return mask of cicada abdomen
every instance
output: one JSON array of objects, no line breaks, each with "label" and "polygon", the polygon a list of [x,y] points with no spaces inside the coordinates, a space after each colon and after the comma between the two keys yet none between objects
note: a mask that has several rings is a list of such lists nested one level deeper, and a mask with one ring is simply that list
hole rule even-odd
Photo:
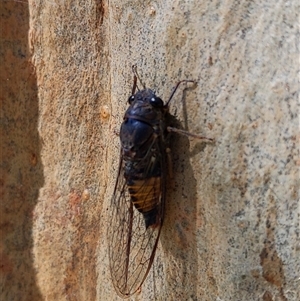
[{"label": "cicada abdomen", "polygon": [[[111,203],[110,225],[108,227],[108,235],[110,270],[113,284],[119,296],[126,298],[133,294],[139,289],[146,278],[153,262],[163,221],[166,192],[167,166],[167,154],[169,135],[170,131],[191,135],[184,131],[172,128],[169,123],[170,117],[168,110],[169,103],[177,88],[181,82],[178,83],[166,104],[150,89],[143,85],[143,89],[136,92],[138,75],[134,68],[134,83],[131,95],[128,100],[130,106],[125,113],[120,132],[121,148],[119,171]],[[201,138],[200,136],[192,135],[193,137]]]}]

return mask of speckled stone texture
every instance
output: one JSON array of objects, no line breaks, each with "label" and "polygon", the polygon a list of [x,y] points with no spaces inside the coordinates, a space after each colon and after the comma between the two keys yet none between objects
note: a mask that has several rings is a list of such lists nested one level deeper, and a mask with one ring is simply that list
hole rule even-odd
[{"label": "speckled stone texture", "polygon": [[180,1],[140,1],[30,0],[28,4],[22,1],[1,1],[1,178],[1,300],[91,300],[120,300],[112,287],[108,266],[106,228],[111,226],[107,213],[117,173],[120,145],[117,135],[132,87],[131,64],[137,64],[142,80],[164,100],[168,99],[173,86],[181,79],[197,79],[197,86],[181,86],[172,101],[171,112],[176,115],[183,128],[192,132],[215,138],[215,144],[205,143],[175,134],[171,145],[173,162],[173,180],[169,183],[165,221],[153,266],[140,292],[128,300],[249,301],[300,300],[299,187],[299,85],[297,81],[299,74],[299,1]]}]

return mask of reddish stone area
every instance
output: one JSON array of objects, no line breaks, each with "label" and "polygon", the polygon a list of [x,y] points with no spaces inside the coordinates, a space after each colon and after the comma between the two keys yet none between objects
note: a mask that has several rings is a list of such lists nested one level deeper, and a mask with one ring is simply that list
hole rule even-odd
[{"label": "reddish stone area", "polygon": [[32,234],[33,212],[38,196],[39,190],[43,183],[43,170],[40,158],[40,141],[37,129],[38,111],[37,84],[28,44],[29,20],[29,13],[28,2],[0,1],[1,20],[0,57],[0,94],[1,112],[0,133],[1,149],[0,182],[0,193],[1,197],[0,210],[0,256],[1,300],[31,300],[43,300],[36,282],[36,272],[33,266],[33,257],[32,253],[33,241]]}]

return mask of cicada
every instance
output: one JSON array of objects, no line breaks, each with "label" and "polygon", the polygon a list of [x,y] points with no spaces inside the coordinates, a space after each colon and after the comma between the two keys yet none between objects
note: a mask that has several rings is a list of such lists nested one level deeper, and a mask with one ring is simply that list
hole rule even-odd
[{"label": "cicada", "polygon": [[[157,96],[153,90],[146,88],[140,79],[135,66],[133,66],[134,78],[132,93],[128,100],[129,106],[124,116],[120,131],[121,149],[120,160],[117,178],[111,202],[111,212],[108,229],[109,261],[112,280],[115,289],[120,297],[126,298],[138,291],[145,280],[152,265],[163,223],[167,184],[169,141],[171,131],[203,139],[210,139],[189,133],[171,126],[170,122],[172,116],[169,112],[169,104],[176,90],[181,83],[195,81],[185,80],[178,82],[168,100],[165,104],[161,98]],[[139,90],[137,83],[138,78],[144,89]]]}]

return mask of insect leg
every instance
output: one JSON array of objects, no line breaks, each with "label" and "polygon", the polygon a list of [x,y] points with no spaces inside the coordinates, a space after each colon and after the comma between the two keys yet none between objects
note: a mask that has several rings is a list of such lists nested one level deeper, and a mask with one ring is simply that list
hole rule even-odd
[{"label": "insect leg", "polygon": [[180,84],[185,82],[185,83],[189,82],[194,83],[197,81],[191,80],[181,80],[183,81],[179,81],[176,85],[171,94],[168,101],[167,100],[166,106],[170,105],[169,104],[169,103],[173,97],[176,91]]},{"label": "insect leg", "polygon": [[167,129],[170,132],[174,132],[179,134],[184,135],[198,139],[205,140],[207,140],[211,142],[214,142],[214,139],[213,138],[209,138],[195,134],[191,133],[187,131],[175,128],[168,126]]},{"label": "insect leg", "polygon": [[167,160],[168,174],[170,180],[172,180],[169,182],[173,183],[173,181],[172,181],[174,177],[173,176],[172,161],[171,149],[170,148],[166,148],[166,156]]}]

